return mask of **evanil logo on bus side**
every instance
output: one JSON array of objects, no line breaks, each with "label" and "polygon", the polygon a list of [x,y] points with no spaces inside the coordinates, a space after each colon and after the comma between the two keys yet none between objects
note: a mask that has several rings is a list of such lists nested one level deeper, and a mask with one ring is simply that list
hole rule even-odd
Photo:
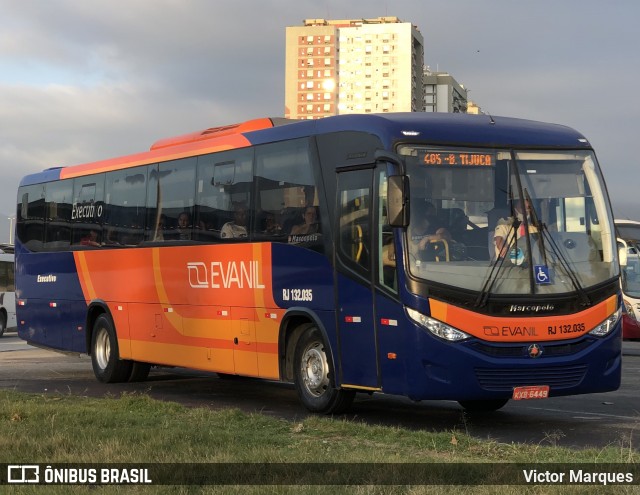
[{"label": "evanil logo on bus side", "polygon": [[213,261],[208,265],[204,262],[188,262],[187,267],[189,279],[189,283],[192,288],[202,289],[235,288],[264,289],[265,285],[261,279],[261,270],[259,261],[253,260],[251,261],[230,261],[226,262],[218,261]]}]

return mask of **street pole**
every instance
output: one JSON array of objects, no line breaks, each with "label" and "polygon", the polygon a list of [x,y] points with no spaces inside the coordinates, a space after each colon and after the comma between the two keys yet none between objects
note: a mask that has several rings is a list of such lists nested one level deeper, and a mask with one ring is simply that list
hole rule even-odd
[{"label": "street pole", "polygon": [[13,243],[13,222],[15,219],[15,217],[8,217],[9,222],[10,221],[9,240],[9,244],[12,245]]}]

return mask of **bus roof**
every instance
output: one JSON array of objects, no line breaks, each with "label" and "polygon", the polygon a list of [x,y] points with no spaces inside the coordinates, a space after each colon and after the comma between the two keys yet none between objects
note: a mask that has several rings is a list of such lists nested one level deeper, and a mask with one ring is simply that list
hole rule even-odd
[{"label": "bus roof", "polygon": [[395,144],[402,141],[416,141],[433,144],[462,146],[547,148],[570,149],[588,149],[590,145],[584,136],[569,127],[521,119],[483,115],[414,112],[406,113],[344,115],[315,120],[296,120],[263,118],[232,125],[212,128],[180,136],[160,140],[153,144],[150,151],[68,167],[52,168],[23,178],[21,186],[103,172],[220,151],[308,136],[346,131],[358,131],[376,135],[387,149],[392,149]]}]

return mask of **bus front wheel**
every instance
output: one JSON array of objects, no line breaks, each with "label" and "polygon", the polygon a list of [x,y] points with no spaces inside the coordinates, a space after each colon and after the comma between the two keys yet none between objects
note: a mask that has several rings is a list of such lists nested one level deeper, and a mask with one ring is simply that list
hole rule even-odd
[{"label": "bus front wheel", "polygon": [[7,317],[5,313],[4,312],[0,312],[0,337],[2,337],[6,329],[7,323]]},{"label": "bus front wheel", "polygon": [[328,353],[327,346],[321,333],[316,326],[310,324],[302,333],[296,345],[294,357],[295,375],[295,384],[300,400],[307,409],[313,412],[330,414],[342,412],[349,408],[355,395],[354,391],[335,388],[335,370]]},{"label": "bus front wheel", "polygon": [[105,383],[113,383],[127,381],[131,375],[133,362],[119,359],[119,352],[117,338],[114,326],[109,317],[103,314],[97,318],[93,328],[92,341],[92,351],[91,355],[94,374],[99,381]]}]

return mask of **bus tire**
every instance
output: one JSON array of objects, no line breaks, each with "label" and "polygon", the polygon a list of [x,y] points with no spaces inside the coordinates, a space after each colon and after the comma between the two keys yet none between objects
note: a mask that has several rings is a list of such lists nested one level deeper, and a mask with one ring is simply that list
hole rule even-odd
[{"label": "bus tire", "polygon": [[133,362],[119,359],[119,351],[116,333],[110,318],[107,315],[103,314],[97,318],[93,327],[91,354],[93,370],[96,377],[100,382],[107,383],[114,383],[127,381],[131,375]]},{"label": "bus tire", "polygon": [[294,361],[295,386],[299,397],[304,406],[312,412],[330,414],[344,412],[351,404],[355,395],[355,391],[336,388],[335,383],[335,369],[322,334],[315,325],[309,324],[307,328],[303,330],[300,337],[295,346]]},{"label": "bus tire", "polygon": [[492,412],[498,410],[508,403],[509,399],[494,399],[490,400],[476,400],[458,401],[461,406],[467,411],[472,412]]},{"label": "bus tire", "polygon": [[7,325],[7,317],[4,311],[0,311],[0,337],[2,337],[6,329]]},{"label": "bus tire", "polygon": [[132,367],[128,382],[138,382],[145,381],[149,375],[151,364],[137,361],[132,361]]}]

